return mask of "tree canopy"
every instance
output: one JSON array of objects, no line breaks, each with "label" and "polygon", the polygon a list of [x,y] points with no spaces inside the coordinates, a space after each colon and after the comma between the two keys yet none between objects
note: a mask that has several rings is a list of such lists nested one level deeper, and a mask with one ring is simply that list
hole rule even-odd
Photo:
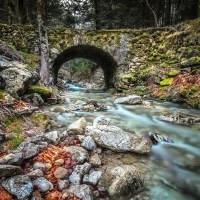
[{"label": "tree canopy", "polygon": [[[50,26],[63,26],[71,28],[109,29],[113,29],[140,28],[173,25],[186,20],[194,19],[200,17],[200,0],[162,0],[164,1],[156,0],[105,0],[64,0],[60,1],[50,0],[45,0],[46,4],[46,23]],[[15,24],[37,24],[37,15],[36,0],[31,1],[25,0],[2,0],[0,3],[0,23]]]}]

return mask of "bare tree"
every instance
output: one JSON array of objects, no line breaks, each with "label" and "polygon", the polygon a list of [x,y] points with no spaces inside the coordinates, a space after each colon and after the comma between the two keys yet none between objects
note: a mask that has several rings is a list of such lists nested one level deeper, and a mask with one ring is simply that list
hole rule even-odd
[{"label": "bare tree", "polygon": [[40,83],[43,85],[48,86],[50,83],[49,63],[49,50],[47,33],[46,24],[46,0],[37,0],[37,16],[39,32],[40,44],[40,65],[41,63],[40,70],[40,78],[41,76]]},{"label": "bare tree", "polygon": [[149,0],[146,0],[147,5],[152,12],[153,13],[156,25],[156,27],[160,27],[159,26],[156,14],[150,5],[148,1]]}]

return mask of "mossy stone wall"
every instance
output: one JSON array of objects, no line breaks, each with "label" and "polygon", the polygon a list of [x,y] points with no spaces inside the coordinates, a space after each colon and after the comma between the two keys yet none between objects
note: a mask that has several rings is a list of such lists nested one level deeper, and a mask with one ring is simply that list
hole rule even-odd
[{"label": "mossy stone wall", "polygon": [[[84,30],[68,29],[60,27],[48,27],[49,44],[51,51],[51,63],[53,63],[54,59],[63,51],[71,47],[81,45],[87,45],[97,47],[110,54],[114,59],[118,65],[115,74],[114,84],[116,88],[128,90],[138,85],[143,85],[150,76],[155,76],[156,80],[155,81],[159,83],[168,78],[170,78],[172,73],[177,70],[187,70],[191,71],[193,67],[200,65],[200,19],[195,20],[169,27],[134,30]],[[30,25],[15,25],[9,26],[4,24],[0,24],[0,42],[6,42],[10,46],[15,48],[20,51],[29,52],[33,52],[37,51],[39,45],[38,28]]]}]

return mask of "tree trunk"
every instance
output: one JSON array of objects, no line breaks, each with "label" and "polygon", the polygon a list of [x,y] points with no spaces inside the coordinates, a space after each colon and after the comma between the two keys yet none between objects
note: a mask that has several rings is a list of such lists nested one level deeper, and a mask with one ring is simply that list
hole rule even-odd
[{"label": "tree trunk", "polygon": [[156,14],[152,8],[151,7],[148,1],[149,0],[146,0],[147,5],[152,12],[153,13],[156,25],[156,27],[159,27],[158,21],[156,15]]},{"label": "tree trunk", "polygon": [[170,25],[171,23],[171,0],[166,0],[166,13],[165,11],[166,16],[165,21],[165,25]]},{"label": "tree trunk", "polygon": [[26,21],[28,24],[32,24],[31,23],[30,11],[27,0],[24,0],[24,5],[26,12]]},{"label": "tree trunk", "polygon": [[21,25],[21,19],[19,9],[19,0],[12,0],[12,3],[15,9],[15,11],[17,19],[17,23],[20,23]]},{"label": "tree trunk", "polygon": [[46,25],[45,20],[46,22],[45,11],[45,0],[37,0],[37,16],[39,32],[40,44],[40,59],[41,63],[40,70],[40,78],[41,76],[40,83],[43,85],[48,86],[50,83],[49,63],[49,50],[47,32]]},{"label": "tree trunk", "polygon": [[12,10],[8,4],[6,0],[3,0],[3,5],[6,11],[10,17],[11,21],[11,23],[15,23],[13,24],[17,23],[17,21],[12,11]]},{"label": "tree trunk", "polygon": [[94,0],[95,15],[95,19],[96,29],[99,30],[101,29],[100,14],[100,0]]}]

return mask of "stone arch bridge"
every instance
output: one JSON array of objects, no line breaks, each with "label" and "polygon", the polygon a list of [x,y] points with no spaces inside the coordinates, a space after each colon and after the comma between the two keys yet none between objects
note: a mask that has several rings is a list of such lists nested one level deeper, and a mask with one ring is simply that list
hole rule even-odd
[{"label": "stone arch bridge", "polygon": [[[85,58],[97,63],[103,70],[106,88],[114,87],[120,89],[130,89],[130,88],[143,83],[151,76],[155,76],[159,69],[175,69],[183,67],[188,62],[195,57],[199,59],[200,52],[199,35],[195,33],[195,25],[192,21],[190,24],[183,24],[180,26],[173,27],[157,28],[134,30],[83,30],[69,29],[61,27],[48,27],[48,32],[50,51],[50,59],[51,69],[54,75],[54,82],[56,83],[59,70],[64,62],[77,58]],[[35,52],[39,43],[38,32],[36,27],[29,25],[13,25],[11,26],[0,24],[0,41],[4,41],[18,50],[26,52]]]}]

